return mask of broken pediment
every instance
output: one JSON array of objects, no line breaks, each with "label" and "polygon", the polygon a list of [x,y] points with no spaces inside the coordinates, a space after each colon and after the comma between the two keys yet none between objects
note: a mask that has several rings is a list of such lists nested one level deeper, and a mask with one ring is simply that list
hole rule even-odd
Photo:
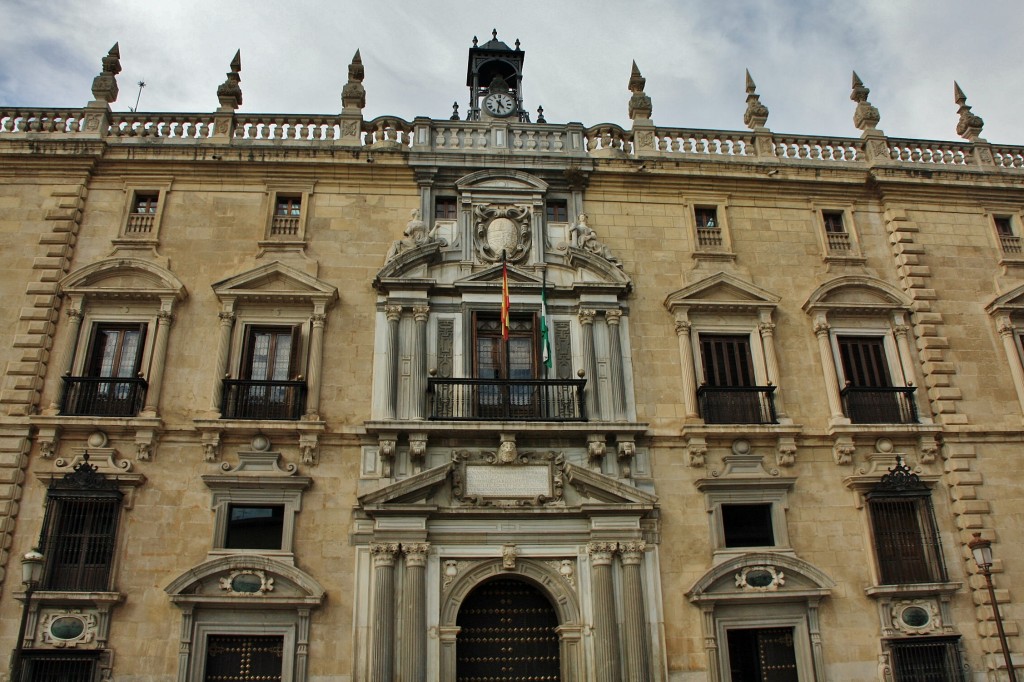
[{"label": "broken pediment", "polygon": [[668,295],[664,303],[670,312],[683,311],[751,311],[775,307],[781,298],[773,293],[725,272],[719,272]]},{"label": "broken pediment", "polygon": [[68,294],[87,296],[97,298],[125,298],[158,300],[164,298],[183,300],[187,295],[184,285],[179,278],[167,269],[146,260],[131,258],[112,258],[95,262],[71,273],[60,282],[61,291]]},{"label": "broken pediment", "polygon": [[312,577],[296,567],[257,554],[235,554],[208,561],[187,571],[173,580],[164,590],[176,605],[197,605],[239,608],[273,609],[302,607],[309,608],[321,605],[325,594],[324,588]]},{"label": "broken pediment", "polygon": [[279,261],[275,261],[213,284],[214,292],[222,302],[292,303],[297,302],[314,302],[324,307],[338,297],[338,292],[335,287]]},{"label": "broken pediment", "polygon": [[[470,287],[475,284],[486,284],[501,283],[503,278],[503,271],[502,264],[498,263],[471,275],[457,280],[453,283],[457,287]],[[526,283],[541,286],[542,278],[532,273],[520,269],[512,265],[507,265],[509,285]]]},{"label": "broken pediment", "polygon": [[804,311],[810,313],[816,310],[827,311],[831,310],[852,313],[872,313],[897,309],[909,308],[910,301],[904,293],[894,286],[876,278],[865,276],[851,275],[836,278],[819,286],[810,296],[803,306]]}]

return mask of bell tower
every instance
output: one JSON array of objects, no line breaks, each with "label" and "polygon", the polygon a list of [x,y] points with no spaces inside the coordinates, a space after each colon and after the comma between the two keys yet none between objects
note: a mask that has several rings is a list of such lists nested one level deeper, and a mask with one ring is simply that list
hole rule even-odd
[{"label": "bell tower", "polygon": [[514,49],[497,39],[497,32],[494,28],[491,40],[480,46],[475,36],[469,52],[467,75],[467,86],[471,89],[467,120],[515,120],[529,123],[529,115],[523,107],[522,90],[522,71],[525,54],[520,48],[520,41],[516,40]]}]

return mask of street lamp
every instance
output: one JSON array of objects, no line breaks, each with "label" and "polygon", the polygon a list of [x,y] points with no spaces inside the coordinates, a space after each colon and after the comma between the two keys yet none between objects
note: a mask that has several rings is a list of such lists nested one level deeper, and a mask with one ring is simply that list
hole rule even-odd
[{"label": "street lamp", "polygon": [[23,606],[21,620],[15,648],[12,657],[10,679],[14,682],[19,682],[22,678],[22,654],[27,620],[30,609],[30,600],[33,593],[39,584],[42,576],[44,557],[39,551],[33,549],[24,555],[21,561],[22,575],[22,581],[25,586],[25,600]]},{"label": "street lamp", "polygon": [[985,578],[994,614],[997,631],[1010,682],[1016,682],[1017,678],[1014,670],[1000,613],[998,607],[991,575],[991,567],[993,563],[993,558],[990,541],[982,538],[980,533],[973,533],[973,538],[968,544],[978,568]]}]

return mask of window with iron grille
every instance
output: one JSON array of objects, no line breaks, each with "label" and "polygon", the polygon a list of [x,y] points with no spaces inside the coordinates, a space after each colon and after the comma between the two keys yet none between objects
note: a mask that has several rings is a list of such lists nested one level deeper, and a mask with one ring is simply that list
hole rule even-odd
[{"label": "window with iron grille", "polygon": [[947,578],[931,497],[930,489],[899,458],[896,464],[866,496],[880,583],[889,585],[945,582]]},{"label": "window with iron grille", "polygon": [[205,670],[203,679],[207,682],[279,682],[282,678],[284,651],[284,637],[278,636],[229,635],[209,635],[207,641]]},{"label": "window with iron grille", "polygon": [[567,200],[549,200],[546,204],[547,222],[568,222]]},{"label": "window with iron grille", "polygon": [[457,202],[456,197],[436,197],[434,204],[434,216],[435,220],[453,221],[457,219]]},{"label": "window with iron grille", "polygon": [[729,629],[727,635],[730,666],[730,678],[732,682],[798,682],[799,678],[796,657],[793,628],[761,628],[757,629]]},{"label": "window with iron grille", "polygon": [[93,682],[95,677],[98,654],[92,652],[58,653],[49,652],[45,653],[26,653],[23,659],[22,682]]},{"label": "window with iron grille", "polygon": [[111,571],[114,557],[118,524],[123,495],[117,488],[115,482],[107,480],[86,458],[74,467],[74,471],[51,483],[47,496],[47,508],[39,545],[45,558],[41,588],[58,591],[107,591],[111,589]]},{"label": "window with iron grille", "polygon": [[892,660],[892,668],[895,682],[958,682],[964,680],[964,667],[958,644],[958,638],[927,638],[896,640],[889,641],[888,645]]}]

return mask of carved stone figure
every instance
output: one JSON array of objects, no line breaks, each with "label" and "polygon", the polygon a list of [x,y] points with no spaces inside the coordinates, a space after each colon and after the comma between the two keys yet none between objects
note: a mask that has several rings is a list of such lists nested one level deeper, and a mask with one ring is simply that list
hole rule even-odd
[{"label": "carved stone figure", "polygon": [[516,262],[523,259],[529,252],[532,235],[530,224],[531,209],[527,206],[487,204],[474,206],[476,245],[477,253],[483,262],[500,262],[504,256],[509,262]]},{"label": "carved stone figure", "polygon": [[404,238],[393,242],[385,261],[386,263],[404,251],[410,249],[440,240],[436,238],[433,231],[428,231],[426,224],[422,221],[419,209],[411,210],[410,218],[404,232]]},{"label": "carved stone figure", "polygon": [[608,247],[597,239],[596,232],[588,225],[588,215],[580,214],[570,230],[570,240],[572,246],[591,252],[607,260],[617,267],[622,268],[622,262],[613,255]]}]

